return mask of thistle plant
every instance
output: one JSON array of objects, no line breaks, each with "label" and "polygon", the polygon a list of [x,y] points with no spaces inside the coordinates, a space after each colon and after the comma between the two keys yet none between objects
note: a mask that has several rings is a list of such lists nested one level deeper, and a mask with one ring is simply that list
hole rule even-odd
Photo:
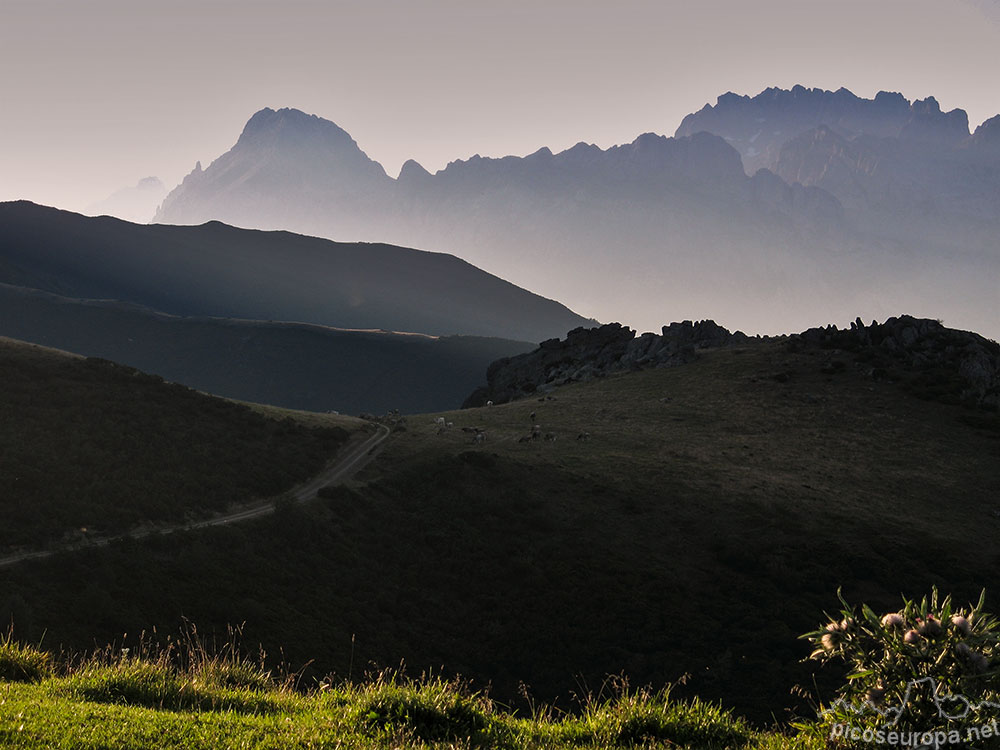
[{"label": "thistle plant", "polygon": [[[838,591],[842,609],[821,627],[802,636],[815,647],[809,658],[821,662],[842,662],[848,669],[847,679],[833,704],[822,711],[824,722],[834,727],[862,727],[870,730],[866,737],[879,744],[877,730],[916,734],[939,732],[938,738],[961,736],[964,746],[980,746],[975,742],[964,745],[970,725],[982,726],[1000,717],[1000,624],[995,617],[983,611],[985,590],[975,606],[955,607],[950,595],[941,599],[935,587],[930,596],[918,601],[904,598],[899,611],[879,614],[867,605],[850,606]],[[833,731],[830,738],[848,737]]]}]

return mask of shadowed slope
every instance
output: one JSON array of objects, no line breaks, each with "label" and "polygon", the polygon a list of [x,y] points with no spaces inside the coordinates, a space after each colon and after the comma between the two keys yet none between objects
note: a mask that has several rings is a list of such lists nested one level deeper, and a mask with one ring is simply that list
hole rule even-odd
[{"label": "shadowed slope", "polygon": [[564,332],[585,321],[560,304],[532,294],[450,255],[375,244],[346,244],[281,232],[255,232],[212,223],[197,227],[137,225],[106,217],[90,218],[25,202],[0,203],[0,282],[37,289],[69,297],[128,301],[172,314],[297,321],[342,327],[505,337],[535,342]]},{"label": "shadowed slope", "polygon": [[399,409],[409,412],[455,408],[480,381],[490,361],[530,350],[532,344],[501,339],[464,336],[435,337],[374,331],[355,331],[303,324],[211,318],[181,318],[122,303],[82,301],[0,284],[0,334],[119,362],[210,393],[243,400],[317,411],[335,410],[349,414]]}]

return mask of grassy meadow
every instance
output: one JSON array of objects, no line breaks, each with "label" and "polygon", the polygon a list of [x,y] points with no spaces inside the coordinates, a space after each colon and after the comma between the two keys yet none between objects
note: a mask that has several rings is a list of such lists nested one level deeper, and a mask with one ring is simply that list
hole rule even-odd
[{"label": "grassy meadow", "polygon": [[[616,746],[618,735],[578,729],[610,675],[621,675],[634,686],[673,687],[670,704],[643,697],[657,717],[703,700],[745,718],[718,720],[747,726],[748,740],[725,740],[733,747],[787,747],[787,737],[757,733],[814,712],[844,674],[802,663],[810,648],[799,638],[837,606],[836,590],[880,609],[935,586],[971,601],[1000,574],[992,540],[1000,525],[1000,435],[997,416],[922,397],[903,377],[872,380],[847,352],[791,349],[780,340],[733,350],[707,352],[691,365],[609,377],[507,405],[438,414],[409,415],[362,474],[311,504],[282,507],[276,515],[233,526],[113,544],[0,570],[0,619],[13,622],[18,641],[76,653],[104,643],[136,653],[136,633],[171,633],[185,617],[213,635],[240,624],[247,643],[267,649],[266,670],[288,665],[307,689],[288,698],[299,710],[268,745],[278,714],[226,711],[204,719],[227,724],[226,746],[401,746],[405,740],[505,747]],[[514,733],[482,740],[460,733],[423,740],[395,722],[374,735],[359,724],[351,702],[326,704],[337,690],[374,691],[379,675],[402,664],[406,674],[465,680],[464,692],[489,693],[493,725]],[[53,678],[8,687],[4,712],[35,701],[52,712],[150,712],[152,707],[56,698],[55,686],[70,676],[57,670]],[[143,728],[207,713],[156,706]],[[479,446],[462,427],[485,429],[488,440]],[[538,424],[542,439],[521,442]],[[442,430],[434,421],[439,415],[454,425]]]}]

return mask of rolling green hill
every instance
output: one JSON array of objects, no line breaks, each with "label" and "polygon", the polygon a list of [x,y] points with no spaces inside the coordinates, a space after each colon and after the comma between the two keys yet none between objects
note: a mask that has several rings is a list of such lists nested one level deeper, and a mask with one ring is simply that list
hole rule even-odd
[{"label": "rolling green hill", "polygon": [[358,426],[357,420],[328,418],[325,424],[305,425],[274,409],[268,416],[242,404],[215,398],[105,360],[86,359],[8,339],[0,339],[0,471],[5,486],[0,501],[4,521],[0,533],[0,555],[18,546],[32,548],[68,537],[80,542],[90,537],[121,533],[139,526],[197,517],[278,494],[318,472]]},{"label": "rolling green hill", "polygon": [[[1000,425],[997,414],[919,398],[934,391],[901,387],[891,370],[875,380],[853,353],[773,340],[703,353],[689,365],[605,377],[509,404],[441,414],[455,426],[441,431],[431,415],[411,416],[352,486],[330,491],[320,503],[283,508],[276,516],[240,525],[110,546],[0,571],[0,619],[13,618],[19,637],[79,647],[153,629],[170,630],[185,616],[206,632],[245,622],[245,637],[297,666],[312,660],[306,676],[359,674],[372,665],[463,674],[504,702],[517,702],[522,683],[538,698],[568,703],[573,693],[596,691],[607,674],[627,673],[635,684],[663,684],[690,674],[685,690],[729,704],[759,723],[783,718],[789,705],[808,711],[808,702],[788,692],[797,683],[814,690],[802,660],[809,648],[796,636],[815,627],[821,612],[836,607],[836,590],[877,607],[894,606],[900,593],[921,594],[934,585],[970,600],[1000,575],[993,539],[1000,528]],[[521,441],[536,423],[556,440]],[[487,442],[477,446],[463,427],[485,429]]]}]

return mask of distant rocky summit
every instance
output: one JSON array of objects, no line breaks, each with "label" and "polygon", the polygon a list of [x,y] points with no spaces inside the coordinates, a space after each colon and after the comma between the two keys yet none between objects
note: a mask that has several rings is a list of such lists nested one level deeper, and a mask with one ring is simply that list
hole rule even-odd
[{"label": "distant rocky summit", "polygon": [[706,104],[701,110],[685,117],[675,133],[676,138],[704,131],[719,135],[740,152],[748,173],[752,174],[759,168],[775,169],[784,144],[806,132],[823,126],[845,138],[865,136],[875,139],[896,138],[916,142],[954,145],[969,136],[969,123],[967,113],[960,109],[943,112],[934,96],[911,102],[898,93],[881,91],[872,99],[860,98],[845,88],[831,91],[797,85],[791,89],[769,88],[752,97],[728,93],[719,96],[715,105]]},{"label": "distant rocky summit", "polygon": [[662,335],[645,333],[637,338],[635,331],[618,323],[613,323],[593,328],[579,327],[569,332],[565,340],[555,338],[542,342],[534,352],[497,360],[487,370],[487,385],[476,390],[463,404],[463,408],[481,406],[491,401],[497,405],[540,392],[546,392],[560,385],[594,379],[615,373],[654,367],[666,367],[688,363],[695,358],[697,349],[743,344],[751,338],[738,331],[733,334],[710,319],[694,323],[688,320],[662,327]]},{"label": "distant rocky summit", "polygon": [[[946,220],[956,222],[950,233],[968,244],[963,234],[969,217],[995,224],[998,210],[1000,119],[987,120],[970,135],[968,114],[962,109],[943,111],[934,96],[910,102],[900,94],[881,91],[872,99],[861,98],[843,88],[833,92],[796,86],[789,90],[770,88],[753,97],[723,94],[716,103],[685,117],[675,135],[684,136],[703,131],[721,136],[739,152],[748,175],[766,168],[788,183],[820,188],[833,195],[854,215],[870,215],[874,226],[894,226],[902,233],[916,221],[929,217],[932,232]],[[914,236],[923,238],[929,227],[917,227]]]}]

